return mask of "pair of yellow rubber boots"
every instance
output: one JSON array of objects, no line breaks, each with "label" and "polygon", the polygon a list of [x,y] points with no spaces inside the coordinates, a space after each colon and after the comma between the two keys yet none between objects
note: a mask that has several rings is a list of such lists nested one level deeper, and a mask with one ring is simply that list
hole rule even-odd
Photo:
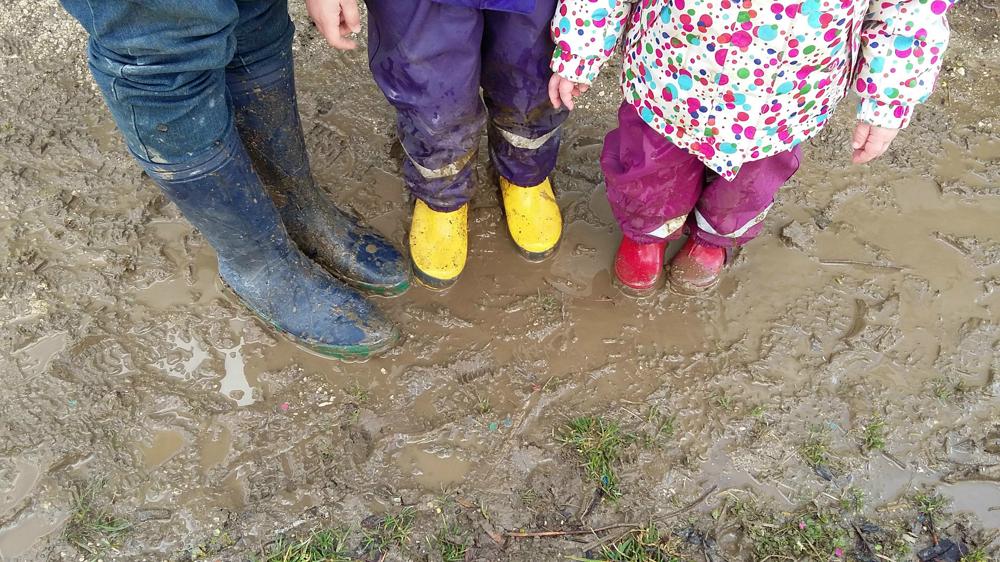
[{"label": "pair of yellow rubber boots", "polygon": [[[435,289],[444,289],[453,285],[463,270],[466,262],[468,245],[468,203],[451,212],[436,211],[417,199],[413,214],[409,239],[410,256],[415,276],[422,284]],[[501,177],[500,184],[508,229],[515,244],[522,255],[530,261],[541,261],[553,253],[561,237],[562,231],[562,218],[549,179],[536,186],[526,187],[518,186]]]}]

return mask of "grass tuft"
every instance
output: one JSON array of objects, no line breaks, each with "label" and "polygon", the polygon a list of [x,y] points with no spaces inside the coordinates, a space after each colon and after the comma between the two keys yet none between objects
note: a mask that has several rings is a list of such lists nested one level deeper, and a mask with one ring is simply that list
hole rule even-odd
[{"label": "grass tuft", "polygon": [[732,412],[735,408],[735,401],[733,397],[721,391],[715,396],[714,400],[715,404],[724,410],[728,412]]},{"label": "grass tuft", "polygon": [[365,550],[371,552],[383,552],[392,547],[402,547],[410,542],[416,513],[413,507],[405,507],[397,514],[390,514],[383,517],[372,527],[364,530],[363,543]]},{"label": "grass tuft", "polygon": [[930,490],[921,490],[914,494],[911,499],[913,504],[919,512],[927,516],[932,517],[936,516],[946,508],[948,504],[947,498]]},{"label": "grass tuft", "polygon": [[828,560],[846,559],[846,551],[851,542],[851,535],[831,511],[814,507],[794,513],[780,515],[761,506],[754,497],[748,498],[731,494],[727,500],[726,510],[737,519],[739,527],[752,546],[754,560]]},{"label": "grass tuft", "polygon": [[121,541],[131,528],[131,523],[125,519],[116,517],[110,510],[99,506],[99,498],[106,482],[99,480],[94,480],[89,482],[77,484],[73,497],[72,512],[63,532],[64,539],[85,554],[87,560],[97,560],[110,550],[115,550],[121,545]]},{"label": "grass tuft", "polygon": [[865,452],[881,451],[885,449],[887,444],[886,439],[886,425],[885,420],[877,416],[871,419],[863,428],[862,441],[862,447]]},{"label": "grass tuft", "polygon": [[842,494],[839,503],[842,510],[856,514],[860,513],[864,510],[865,502],[865,495],[863,490],[855,487],[848,487]]},{"label": "grass tuft", "polygon": [[988,562],[987,554],[985,548],[980,548],[968,553],[961,558],[959,562]]},{"label": "grass tuft", "polygon": [[943,402],[948,402],[958,398],[967,391],[962,381],[952,377],[944,377],[933,380],[932,384],[932,392],[937,399]]},{"label": "grass tuft", "polygon": [[455,526],[450,525],[439,530],[434,536],[431,541],[433,547],[440,554],[442,562],[464,562],[469,548],[469,542],[466,536]]},{"label": "grass tuft", "polygon": [[606,496],[615,500],[621,496],[619,476],[615,470],[621,461],[622,451],[636,440],[635,436],[625,433],[617,422],[607,420],[601,417],[585,417],[574,418],[567,424],[559,438],[565,444],[571,446],[582,459],[585,472],[588,478],[595,482]]},{"label": "grass tuft", "polygon": [[662,441],[671,438],[676,432],[676,415],[668,416],[656,408],[650,408],[646,416],[646,430],[642,436],[642,443],[645,448],[653,448],[662,444]]},{"label": "grass tuft", "polygon": [[367,403],[371,400],[370,392],[357,381],[355,381],[345,390],[345,394],[350,398],[358,405],[362,405]]},{"label": "grass tuft", "polygon": [[815,427],[810,430],[809,438],[799,447],[799,452],[803,459],[812,467],[830,464],[830,449],[829,438],[826,432],[820,428]]},{"label": "grass tuft", "polygon": [[620,562],[681,562],[683,558],[677,553],[682,539],[661,532],[654,523],[650,525],[632,530],[623,537],[610,544],[603,546],[600,552],[601,560]]},{"label": "grass tuft", "polygon": [[487,395],[486,397],[477,397],[476,409],[479,415],[483,416],[492,413],[493,409],[491,404],[490,399]]},{"label": "grass tuft", "polygon": [[348,554],[346,542],[350,531],[339,529],[335,530],[322,530],[314,531],[303,540],[295,541],[283,536],[267,547],[263,557],[259,562],[349,562],[354,559]]}]

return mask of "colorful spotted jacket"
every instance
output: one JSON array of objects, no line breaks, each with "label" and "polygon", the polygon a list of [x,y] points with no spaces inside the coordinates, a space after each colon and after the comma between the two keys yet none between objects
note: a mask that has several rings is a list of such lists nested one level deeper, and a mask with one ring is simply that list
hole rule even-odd
[{"label": "colorful spotted jacket", "polygon": [[705,164],[727,178],[735,176],[742,164],[788,149],[818,133],[851,86],[860,96],[858,119],[881,127],[902,128],[909,123],[915,105],[926,100],[932,91],[950,35],[946,13],[955,0],[573,0],[560,0],[551,30],[557,46],[551,64],[553,71],[568,79],[584,83],[592,82],[624,34],[622,88],[626,101],[632,103],[643,119],[672,142],[698,155]]}]

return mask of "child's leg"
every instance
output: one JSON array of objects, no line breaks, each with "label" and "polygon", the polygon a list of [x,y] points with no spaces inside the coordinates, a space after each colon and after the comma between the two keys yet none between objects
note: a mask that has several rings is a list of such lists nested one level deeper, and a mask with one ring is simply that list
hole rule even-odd
[{"label": "child's leg", "polygon": [[479,10],[442,4],[427,0],[365,0],[369,10],[369,49],[370,65],[376,82],[388,100],[397,110],[398,134],[407,156],[404,163],[404,172],[407,185],[413,194],[436,211],[452,211],[464,205],[471,198],[475,185],[474,171],[476,151],[485,116],[480,95],[480,50],[483,34],[483,14]]},{"label": "child's leg", "polygon": [[633,106],[625,102],[619,108],[619,127],[607,134],[601,158],[601,166],[605,175],[608,197],[612,210],[626,237],[641,244],[660,242],[678,237],[689,214],[698,200],[704,179],[704,165],[694,156],[669,142],[642,120]]},{"label": "child's leg", "polygon": [[500,176],[519,186],[534,186],[544,181],[551,173],[555,166],[560,140],[559,128],[568,115],[568,111],[555,109],[548,100],[547,87],[551,74],[549,63],[554,46],[550,33],[550,24],[556,5],[556,0],[536,0],[534,13],[528,14],[484,10],[485,30],[482,50],[483,72],[481,81],[490,118],[489,140],[492,159]]},{"label": "child's leg", "polygon": [[776,193],[798,169],[801,158],[801,148],[797,146],[791,150],[745,164],[733,180],[718,178],[706,186],[695,210],[695,218],[692,236],[699,242],[720,247],[731,247],[744,244],[759,235],[763,228],[763,222],[773,203]]}]

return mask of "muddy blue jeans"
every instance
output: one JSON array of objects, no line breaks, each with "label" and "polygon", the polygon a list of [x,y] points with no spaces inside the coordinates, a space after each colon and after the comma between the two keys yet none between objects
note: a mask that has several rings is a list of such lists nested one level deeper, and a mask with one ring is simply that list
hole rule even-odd
[{"label": "muddy blue jeans", "polygon": [[193,162],[216,150],[233,125],[233,110],[227,94],[226,75],[262,74],[290,58],[294,28],[287,11],[287,0],[148,0],[140,2],[82,0],[61,0],[65,9],[79,21],[90,35],[88,47],[89,66],[128,147],[141,164]]},{"label": "muddy blue jeans", "polygon": [[490,155],[498,174],[518,185],[533,186],[543,181],[554,170],[560,139],[559,128],[568,113],[553,108],[548,99],[549,61],[554,47],[548,30],[557,0],[538,0],[534,2],[507,2],[506,11],[528,6],[530,14],[465,6],[473,5],[499,7],[504,2],[451,1],[447,4],[426,0],[366,0],[369,10],[369,58],[375,80],[390,103],[396,108],[398,135],[405,151],[404,174],[410,192],[436,210],[450,211],[468,202],[475,188],[475,160],[482,128],[489,117]]}]

